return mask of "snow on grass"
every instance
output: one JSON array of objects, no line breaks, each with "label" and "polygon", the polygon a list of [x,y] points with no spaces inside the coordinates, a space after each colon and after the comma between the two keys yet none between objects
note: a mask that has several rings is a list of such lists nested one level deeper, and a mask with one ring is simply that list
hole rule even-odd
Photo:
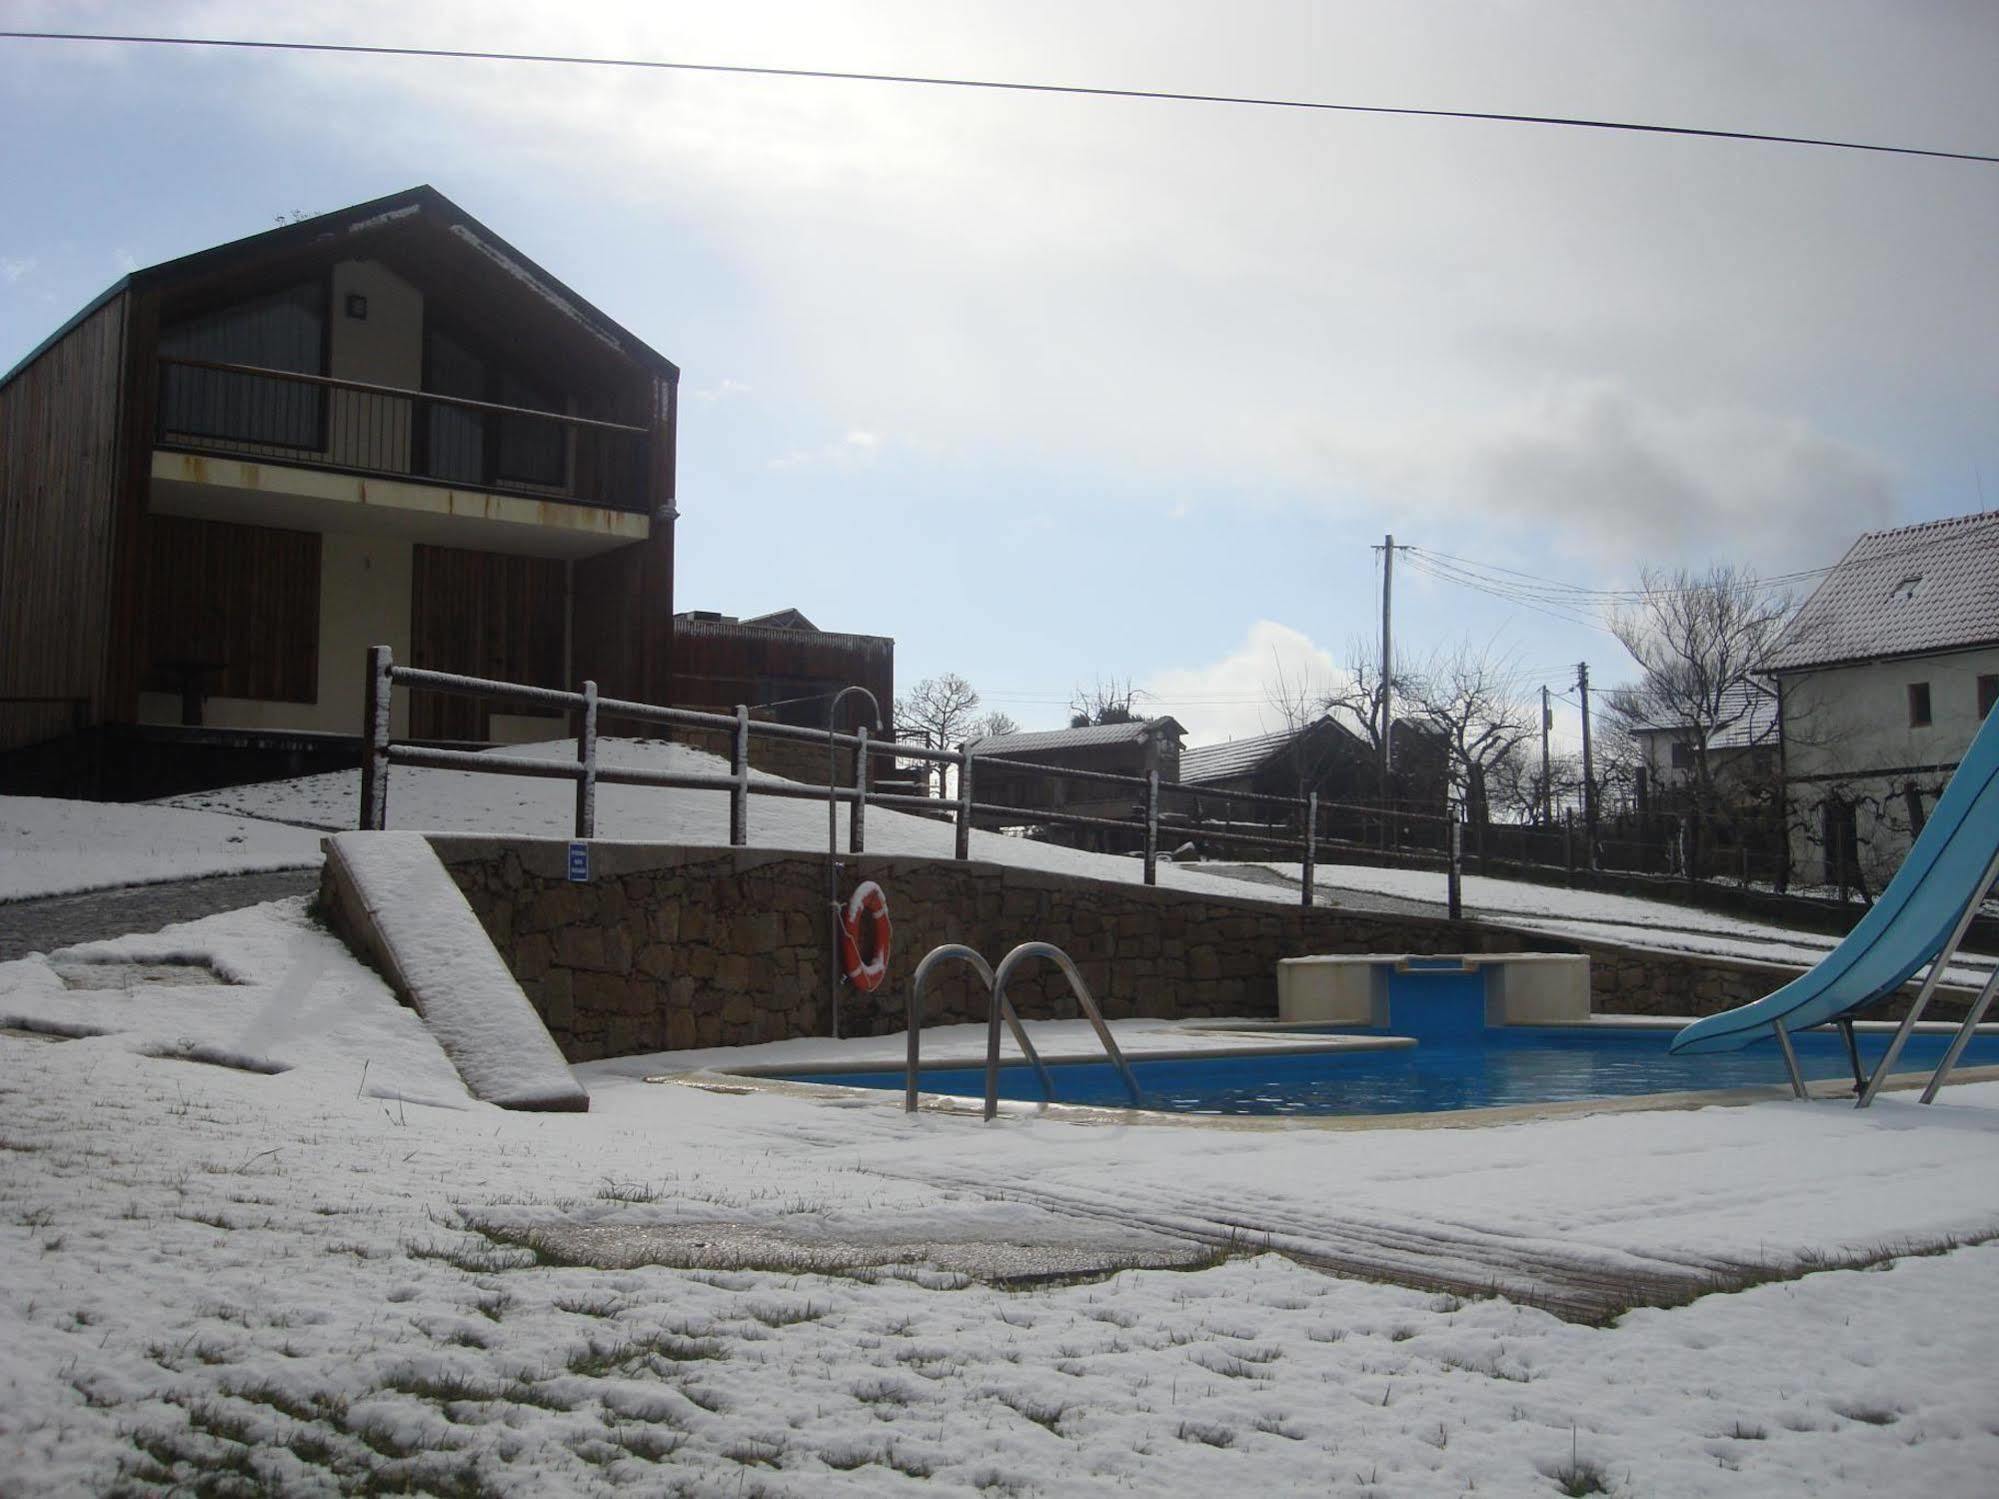
[{"label": "snow on grass", "polygon": [[317,866],[320,858],[318,835],[305,829],[278,825],[268,820],[172,807],[9,796],[0,798],[0,901],[218,874],[256,872]]},{"label": "snow on grass", "polygon": [[[587,1064],[591,1115],[511,1115],[468,1100],[422,1027],[290,901],[0,968],[0,1011],[116,1033],[67,1042],[0,1037],[0,1455],[10,1495],[129,1490],[764,1493],[1205,1493],[1247,1487],[1269,1492],[1555,1494],[1593,1479],[1617,1494],[1987,1493],[1999,1452],[1987,1369],[1999,1322],[1999,1247],[1968,1247],[1875,1270],[1815,1273],[1588,1327],[1506,1300],[1342,1279],[1299,1264],[1371,1243],[1438,1270],[1501,1281],[1533,1262],[1580,1264],[1601,1275],[1766,1264],[1777,1276],[1839,1254],[1990,1230],[1999,1215],[1999,1085],[1956,1086],[1931,1110],[1891,1094],[1872,1110],[1789,1104],[1422,1130],[1099,1126],[901,1114],[894,1102],[715,1093],[636,1080],[625,1063]],[[783,1244],[878,1239],[1060,1240],[1107,1248],[1170,1239],[1242,1250],[1199,1271],[1128,1270],[1094,1282],[1007,1290],[900,1264],[826,1275]],[[715,1230],[718,1265],[577,1264],[551,1228]],[[66,989],[58,971],[79,961],[199,959],[233,983]],[[163,1038],[284,1060],[292,1070],[268,1076],[146,1055]],[[377,1096],[382,1078],[451,1109]],[[778,1249],[730,1255],[745,1227]]]}]

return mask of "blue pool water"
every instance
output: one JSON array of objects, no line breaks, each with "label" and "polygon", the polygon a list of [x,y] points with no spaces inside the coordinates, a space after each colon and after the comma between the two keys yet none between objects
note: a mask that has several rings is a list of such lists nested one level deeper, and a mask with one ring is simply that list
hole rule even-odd
[{"label": "blue pool water", "polygon": [[[1772,1039],[1733,1053],[1675,1057],[1665,1051],[1673,1032],[1582,1028],[1449,1028],[1421,1037],[1416,1046],[1395,1049],[1133,1062],[1148,1109],[1214,1115],[1327,1115],[1419,1112],[1788,1083],[1781,1053]],[[1107,1063],[1053,1065],[1057,1101],[1124,1108],[1128,1097],[1114,1070]],[[1851,1077],[1843,1041],[1832,1031],[1794,1035],[1801,1071],[1810,1079]],[[983,1067],[935,1067],[922,1070],[921,1086],[926,1092],[982,1097]],[[1923,1034],[1910,1038],[1896,1071],[1931,1071],[1942,1056],[1948,1036]],[[799,1075],[794,1080],[901,1090],[906,1079],[900,1071]],[[1001,1097],[1039,1102],[1043,1097],[1032,1068],[1008,1065],[1000,1070]],[[1981,1035],[1968,1047],[1960,1066],[1999,1064],[1999,1036]],[[1871,1069],[1889,1043],[1887,1033],[1863,1034],[1858,1039],[1863,1066]]]}]

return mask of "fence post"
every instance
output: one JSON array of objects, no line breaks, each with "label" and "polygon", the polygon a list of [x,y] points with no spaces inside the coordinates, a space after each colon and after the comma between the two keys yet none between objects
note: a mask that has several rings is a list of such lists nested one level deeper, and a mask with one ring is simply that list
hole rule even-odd
[{"label": "fence post", "polygon": [[1318,795],[1316,791],[1308,792],[1306,803],[1306,821],[1304,859],[1302,877],[1301,904],[1310,908],[1315,902],[1314,890],[1316,867],[1316,828],[1318,817]]},{"label": "fence post", "polygon": [[868,786],[869,766],[869,743],[867,726],[857,726],[857,744],[854,763],[855,798],[850,809],[850,851],[856,854],[864,852],[865,812]]},{"label": "fence post", "polygon": [[1462,919],[1462,821],[1454,814],[1449,827],[1449,857],[1447,887],[1447,915],[1449,920],[1456,921]]},{"label": "fence post", "polygon": [[959,792],[955,839],[954,858],[959,861],[968,861],[972,811],[972,758],[962,743],[958,748],[957,761],[959,768]]},{"label": "fence post", "polygon": [[382,830],[386,824],[386,805],[389,733],[393,684],[391,647],[378,645],[367,650],[367,676],[364,689],[364,742],[358,826],[363,830]]},{"label": "fence post", "polygon": [[1576,869],[1576,862],[1574,840],[1574,809],[1565,807],[1564,832],[1564,857],[1567,884],[1573,888]]},{"label": "fence post", "polygon": [[593,680],[582,683],[583,704],[577,752],[581,770],[576,787],[575,837],[579,839],[594,838],[597,761],[597,685]]},{"label": "fence post", "polygon": [[734,780],[730,795],[730,845],[735,847],[747,846],[749,755],[748,707],[740,704],[736,707],[736,722],[733,738],[731,770]]},{"label": "fence post", "polygon": [[1143,856],[1143,881],[1148,886],[1157,885],[1158,820],[1159,808],[1159,773],[1155,767],[1147,771]]}]

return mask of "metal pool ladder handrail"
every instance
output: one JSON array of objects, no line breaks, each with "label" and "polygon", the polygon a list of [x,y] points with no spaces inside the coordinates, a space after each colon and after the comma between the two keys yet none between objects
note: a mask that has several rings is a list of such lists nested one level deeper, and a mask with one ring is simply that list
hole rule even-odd
[{"label": "metal pool ladder handrail", "polygon": [[1114,1039],[1075,963],[1059,948],[1047,942],[1031,941],[1018,945],[1003,958],[992,980],[992,1001],[989,1013],[984,1108],[984,1117],[991,1121],[997,1114],[1000,1022],[1003,1012],[1011,1019],[1018,1037],[1022,1033],[1005,996],[1005,987],[1014,969],[1026,959],[1038,956],[1053,960],[1063,971],[1074,995],[1127,1088],[1133,1107],[1141,1105],[1141,1094],[1138,1083]]},{"label": "metal pool ladder handrail", "polygon": [[[934,970],[947,960],[958,959],[971,963],[987,986],[990,995],[994,994],[994,970],[978,951],[962,944],[944,944],[932,949],[919,963],[911,981],[907,1003],[908,1030],[905,1099],[905,1112],[916,1112],[917,1106],[924,991]],[[1053,1081],[1010,1003],[995,995],[992,1004],[995,1025],[1002,1012],[1021,1050],[1035,1070],[1046,1097],[1053,1098]],[[996,1055],[996,1038],[988,1049]]]}]

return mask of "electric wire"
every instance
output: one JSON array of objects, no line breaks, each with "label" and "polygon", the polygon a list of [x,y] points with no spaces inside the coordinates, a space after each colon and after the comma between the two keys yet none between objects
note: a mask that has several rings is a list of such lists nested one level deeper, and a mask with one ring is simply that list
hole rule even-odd
[{"label": "electric wire", "polygon": [[373,44],[131,34],[4,30],[0,39],[472,61],[669,71],[721,75],[882,84],[1111,99],[1226,105],[1305,111],[1523,125],[1787,145],[1999,165],[1999,155],[1821,137],[1569,116],[1365,104],[1260,96],[880,72],[690,62],[662,59]]}]

